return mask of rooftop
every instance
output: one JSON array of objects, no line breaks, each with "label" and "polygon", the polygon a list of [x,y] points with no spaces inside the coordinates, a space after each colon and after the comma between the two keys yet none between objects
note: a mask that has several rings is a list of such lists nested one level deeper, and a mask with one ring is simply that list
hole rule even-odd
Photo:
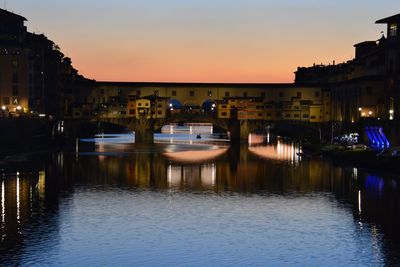
[{"label": "rooftop", "polygon": [[400,22],[400,14],[396,14],[398,15],[394,15],[383,19],[381,19],[375,22],[377,24],[386,24],[394,22]]},{"label": "rooftop", "polygon": [[[108,87],[106,86],[119,87],[183,87],[181,86],[188,87],[203,87],[207,88],[214,87],[219,88],[223,87],[227,87],[232,88],[232,87],[239,88],[275,88],[298,87],[300,84],[288,83],[205,83],[171,82],[125,82],[103,81],[98,81],[95,83],[99,86],[103,86]],[[305,83],[301,86],[307,86]]]},{"label": "rooftop", "polygon": [[0,16],[12,16],[21,20],[26,21],[28,20],[24,17],[9,11],[0,8]]}]

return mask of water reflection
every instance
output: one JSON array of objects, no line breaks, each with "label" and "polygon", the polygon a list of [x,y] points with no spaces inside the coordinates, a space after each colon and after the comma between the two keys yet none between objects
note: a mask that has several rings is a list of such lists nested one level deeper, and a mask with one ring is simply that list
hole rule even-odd
[{"label": "water reflection", "polygon": [[[254,220],[240,214],[231,214],[228,221],[243,226],[238,230],[250,232],[245,225],[257,223],[254,229],[264,229],[257,234],[268,239],[265,234],[275,230],[272,240],[286,236],[283,240],[301,241],[304,257],[314,249],[321,254],[328,252],[304,240],[308,236],[317,243],[324,240],[335,250],[335,245],[342,242],[348,244],[347,251],[343,251],[343,258],[354,257],[357,261],[364,257],[365,263],[375,265],[399,265],[400,247],[399,222],[400,198],[396,178],[352,168],[342,168],[320,159],[302,159],[297,155],[301,150],[295,145],[283,141],[275,145],[247,146],[207,149],[203,147],[173,147],[165,145],[141,146],[122,144],[115,146],[101,144],[94,151],[80,154],[78,161],[73,154],[60,153],[45,157],[42,162],[17,175],[15,170],[6,170],[6,176],[1,179],[1,233],[0,255],[11,264],[26,263],[27,258],[35,262],[40,259],[38,252],[42,249],[55,253],[63,253],[50,248],[65,246],[66,239],[73,243],[69,234],[74,225],[68,223],[71,219],[83,220],[112,208],[118,214],[124,214],[125,218],[100,217],[102,224],[113,229],[123,229],[128,217],[135,226],[135,220],[143,220],[144,215],[131,218],[126,209],[118,210],[119,205],[125,204],[152,212],[153,207],[150,203],[159,203],[179,197],[184,202],[174,202],[180,209],[168,208],[170,224],[180,224],[176,220],[185,212],[186,219],[193,223],[189,216],[194,208],[203,207],[202,214],[214,228],[205,230],[217,235],[229,226],[218,228],[218,221],[236,207],[244,206],[248,212],[261,209],[265,213],[249,214]],[[150,220],[145,222],[150,229],[170,233],[173,229]],[[144,241],[150,238],[144,228],[139,228],[130,239],[134,240],[142,235]],[[151,195],[142,199],[141,191],[158,192],[173,192],[173,195]],[[202,158],[194,156],[196,160],[184,161],[190,156],[184,152],[205,154],[210,153],[211,157]],[[103,205],[88,205],[90,196]],[[290,244],[281,243],[278,247],[283,251],[290,248]],[[245,250],[250,256],[254,251],[250,242]],[[244,238],[234,231],[227,238]],[[196,196],[202,191],[207,195],[197,202]],[[209,218],[205,211],[212,212],[215,208],[219,211]],[[110,193],[109,203],[104,203],[101,199],[106,198]],[[330,236],[336,239],[326,241],[324,236]],[[109,247],[97,247],[100,253]],[[336,263],[327,257],[327,265]],[[225,254],[233,256],[232,251],[226,250]],[[209,194],[221,197],[211,199]],[[308,223],[318,229],[308,228]],[[117,199],[123,196],[124,203]],[[214,242],[222,241],[222,237]],[[197,263],[201,263],[200,256]]]},{"label": "water reflection", "polygon": [[279,160],[288,161],[292,163],[298,163],[301,158],[300,156],[302,152],[300,144],[289,141],[285,141],[284,139],[278,139],[276,143],[277,144],[259,145],[263,143],[258,139],[254,145],[249,146],[249,151],[254,154],[262,158],[275,160]]}]

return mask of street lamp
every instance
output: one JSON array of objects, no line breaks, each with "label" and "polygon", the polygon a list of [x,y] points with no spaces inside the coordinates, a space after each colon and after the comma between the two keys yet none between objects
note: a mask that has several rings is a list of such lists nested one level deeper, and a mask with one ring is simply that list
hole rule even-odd
[{"label": "street lamp", "polygon": [[6,106],[3,105],[1,108],[4,112],[6,110]]}]

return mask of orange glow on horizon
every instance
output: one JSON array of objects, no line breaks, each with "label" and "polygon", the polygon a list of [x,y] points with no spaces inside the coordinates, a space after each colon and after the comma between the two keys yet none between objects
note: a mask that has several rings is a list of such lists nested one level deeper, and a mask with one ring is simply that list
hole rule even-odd
[{"label": "orange glow on horizon", "polygon": [[167,3],[161,0],[144,1],[90,2],[73,0],[69,1],[24,1],[13,3],[13,10],[28,19],[27,26],[30,31],[43,33],[60,46],[63,53],[72,59],[74,67],[87,78],[102,81],[155,82],[209,82],[242,83],[270,83],[293,82],[296,68],[315,64],[331,64],[335,60],[337,64],[354,58],[353,44],[367,40],[377,40],[384,27],[374,25],[374,20],[390,15],[398,4],[396,0],[391,0],[383,6],[380,2],[360,4],[347,1],[345,10],[342,3],[306,0],[292,1],[232,1],[228,4],[224,1],[171,1]]}]

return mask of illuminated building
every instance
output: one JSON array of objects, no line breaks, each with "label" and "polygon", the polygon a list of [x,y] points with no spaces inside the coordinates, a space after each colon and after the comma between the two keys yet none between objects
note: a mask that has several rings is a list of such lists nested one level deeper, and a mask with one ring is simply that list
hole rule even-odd
[{"label": "illuminated building", "polygon": [[30,115],[34,114],[61,115],[66,112],[70,104],[64,94],[69,94],[73,92],[71,85],[82,78],[77,75],[77,71],[72,67],[70,59],[65,57],[60,51],[58,46],[52,41],[42,34],[29,33],[24,25],[26,18],[2,9],[0,9],[0,106],[2,109],[0,116],[20,115],[29,113]]},{"label": "illuminated building", "polygon": [[394,16],[379,20],[375,23],[380,24],[387,24],[387,34],[378,40],[362,42],[354,45],[355,49],[355,58],[345,63],[325,65],[316,65],[306,68],[298,68],[296,75],[296,82],[319,85],[327,91],[331,91],[331,100],[332,120],[344,123],[353,123],[364,117],[386,120],[392,120],[398,117],[400,111],[399,102],[399,87],[400,61],[399,56],[400,48],[398,26],[400,23],[400,14]]}]

